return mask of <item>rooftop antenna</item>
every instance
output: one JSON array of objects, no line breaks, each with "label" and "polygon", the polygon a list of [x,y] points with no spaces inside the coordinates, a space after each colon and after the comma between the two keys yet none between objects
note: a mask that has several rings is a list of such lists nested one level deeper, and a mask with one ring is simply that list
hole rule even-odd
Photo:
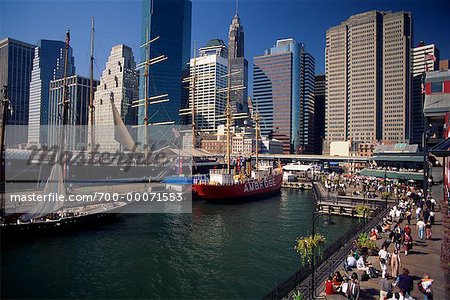
[{"label": "rooftop antenna", "polygon": [[238,14],[238,0],[236,0],[236,17]]}]

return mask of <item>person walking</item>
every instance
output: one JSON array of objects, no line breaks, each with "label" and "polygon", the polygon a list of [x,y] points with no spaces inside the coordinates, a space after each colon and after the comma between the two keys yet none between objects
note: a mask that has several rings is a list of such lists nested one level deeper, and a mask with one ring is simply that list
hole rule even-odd
[{"label": "person walking", "polygon": [[403,240],[403,250],[405,251],[405,255],[408,255],[408,253],[412,248],[412,236],[409,234],[405,232]]},{"label": "person walking", "polygon": [[409,271],[407,268],[403,268],[403,272],[397,278],[394,284],[395,287],[397,285],[404,297],[406,297],[410,296],[410,294],[413,288],[413,280],[411,276],[409,275]]},{"label": "person walking", "polygon": [[411,226],[411,216],[412,214],[410,210],[407,210],[406,213],[406,218],[409,226],[410,224]]},{"label": "person walking", "polygon": [[391,293],[392,293],[392,285],[388,280],[387,278],[382,278],[379,283],[380,285],[380,300],[388,299],[387,298],[388,294]]},{"label": "person walking", "polygon": [[396,249],[392,252],[391,257],[390,263],[391,267],[391,274],[393,278],[396,278],[398,275],[399,267],[402,266],[401,259],[398,251]]},{"label": "person walking", "polygon": [[424,221],[421,219],[419,219],[416,224],[416,225],[418,229],[418,235],[420,240],[423,240],[424,237],[425,225]]},{"label": "person walking", "polygon": [[418,206],[416,210],[416,220],[418,221],[420,218],[421,212],[422,210],[420,206]]},{"label": "person walking", "polygon": [[419,291],[424,295],[424,300],[433,300],[433,294],[432,287],[433,279],[430,279],[428,275],[425,274],[421,280],[418,284]]},{"label": "person walking", "polygon": [[427,240],[431,239],[432,233],[431,227],[432,229],[431,223],[432,222],[428,221],[425,226],[426,235],[426,239],[429,239]]},{"label": "person walking", "polygon": [[430,211],[429,222],[430,220],[431,225],[434,225],[435,219],[435,213],[432,209],[432,211]]},{"label": "person walking", "polygon": [[389,258],[389,254],[385,245],[378,253],[380,265],[382,272],[382,278],[386,278],[387,268]]}]

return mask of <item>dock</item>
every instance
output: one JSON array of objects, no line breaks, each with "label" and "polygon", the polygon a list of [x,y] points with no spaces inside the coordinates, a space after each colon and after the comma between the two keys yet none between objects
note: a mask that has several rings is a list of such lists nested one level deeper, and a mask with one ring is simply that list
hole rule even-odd
[{"label": "dock", "polygon": [[297,189],[306,190],[310,190],[313,188],[313,184],[310,182],[289,182],[283,181],[282,183],[282,187],[285,188]]}]

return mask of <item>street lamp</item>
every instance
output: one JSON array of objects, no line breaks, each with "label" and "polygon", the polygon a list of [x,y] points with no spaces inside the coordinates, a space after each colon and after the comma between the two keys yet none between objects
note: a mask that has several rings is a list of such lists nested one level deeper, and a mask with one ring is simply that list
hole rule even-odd
[{"label": "street lamp", "polygon": [[[315,209],[313,211],[312,228],[311,233],[312,231],[312,238],[314,242],[315,236],[315,223],[318,217],[323,215],[327,215],[329,216],[328,220],[325,221],[325,224],[329,225],[333,225],[334,221],[331,220],[330,215],[329,213],[322,212],[316,213]],[[312,297],[315,298],[316,296],[315,289],[316,291],[315,284],[315,248],[312,249],[311,268],[312,272],[311,277]]]}]

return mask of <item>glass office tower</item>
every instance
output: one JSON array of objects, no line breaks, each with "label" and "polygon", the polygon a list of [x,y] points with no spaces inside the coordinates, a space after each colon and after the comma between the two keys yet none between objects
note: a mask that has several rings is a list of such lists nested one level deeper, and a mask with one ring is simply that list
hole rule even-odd
[{"label": "glass office tower", "polygon": [[[150,44],[150,59],[164,54],[168,59],[162,62],[150,66],[148,92],[150,97],[161,94],[168,94],[169,102],[162,103],[149,106],[148,111],[149,123],[154,123],[174,121],[176,125],[180,123],[179,108],[186,107],[188,94],[182,87],[182,78],[188,74],[191,45],[191,20],[192,4],[190,0],[143,0],[142,32],[141,30],[142,44],[144,44],[146,39],[146,28],[148,23],[150,30],[150,40],[158,36],[161,37],[156,41]],[[144,99],[144,76],[140,76],[140,88],[139,98]],[[138,124],[143,124],[144,120],[144,106],[139,107]],[[145,61],[145,47],[141,47],[141,62]],[[141,75],[145,71],[141,69]]]}]

